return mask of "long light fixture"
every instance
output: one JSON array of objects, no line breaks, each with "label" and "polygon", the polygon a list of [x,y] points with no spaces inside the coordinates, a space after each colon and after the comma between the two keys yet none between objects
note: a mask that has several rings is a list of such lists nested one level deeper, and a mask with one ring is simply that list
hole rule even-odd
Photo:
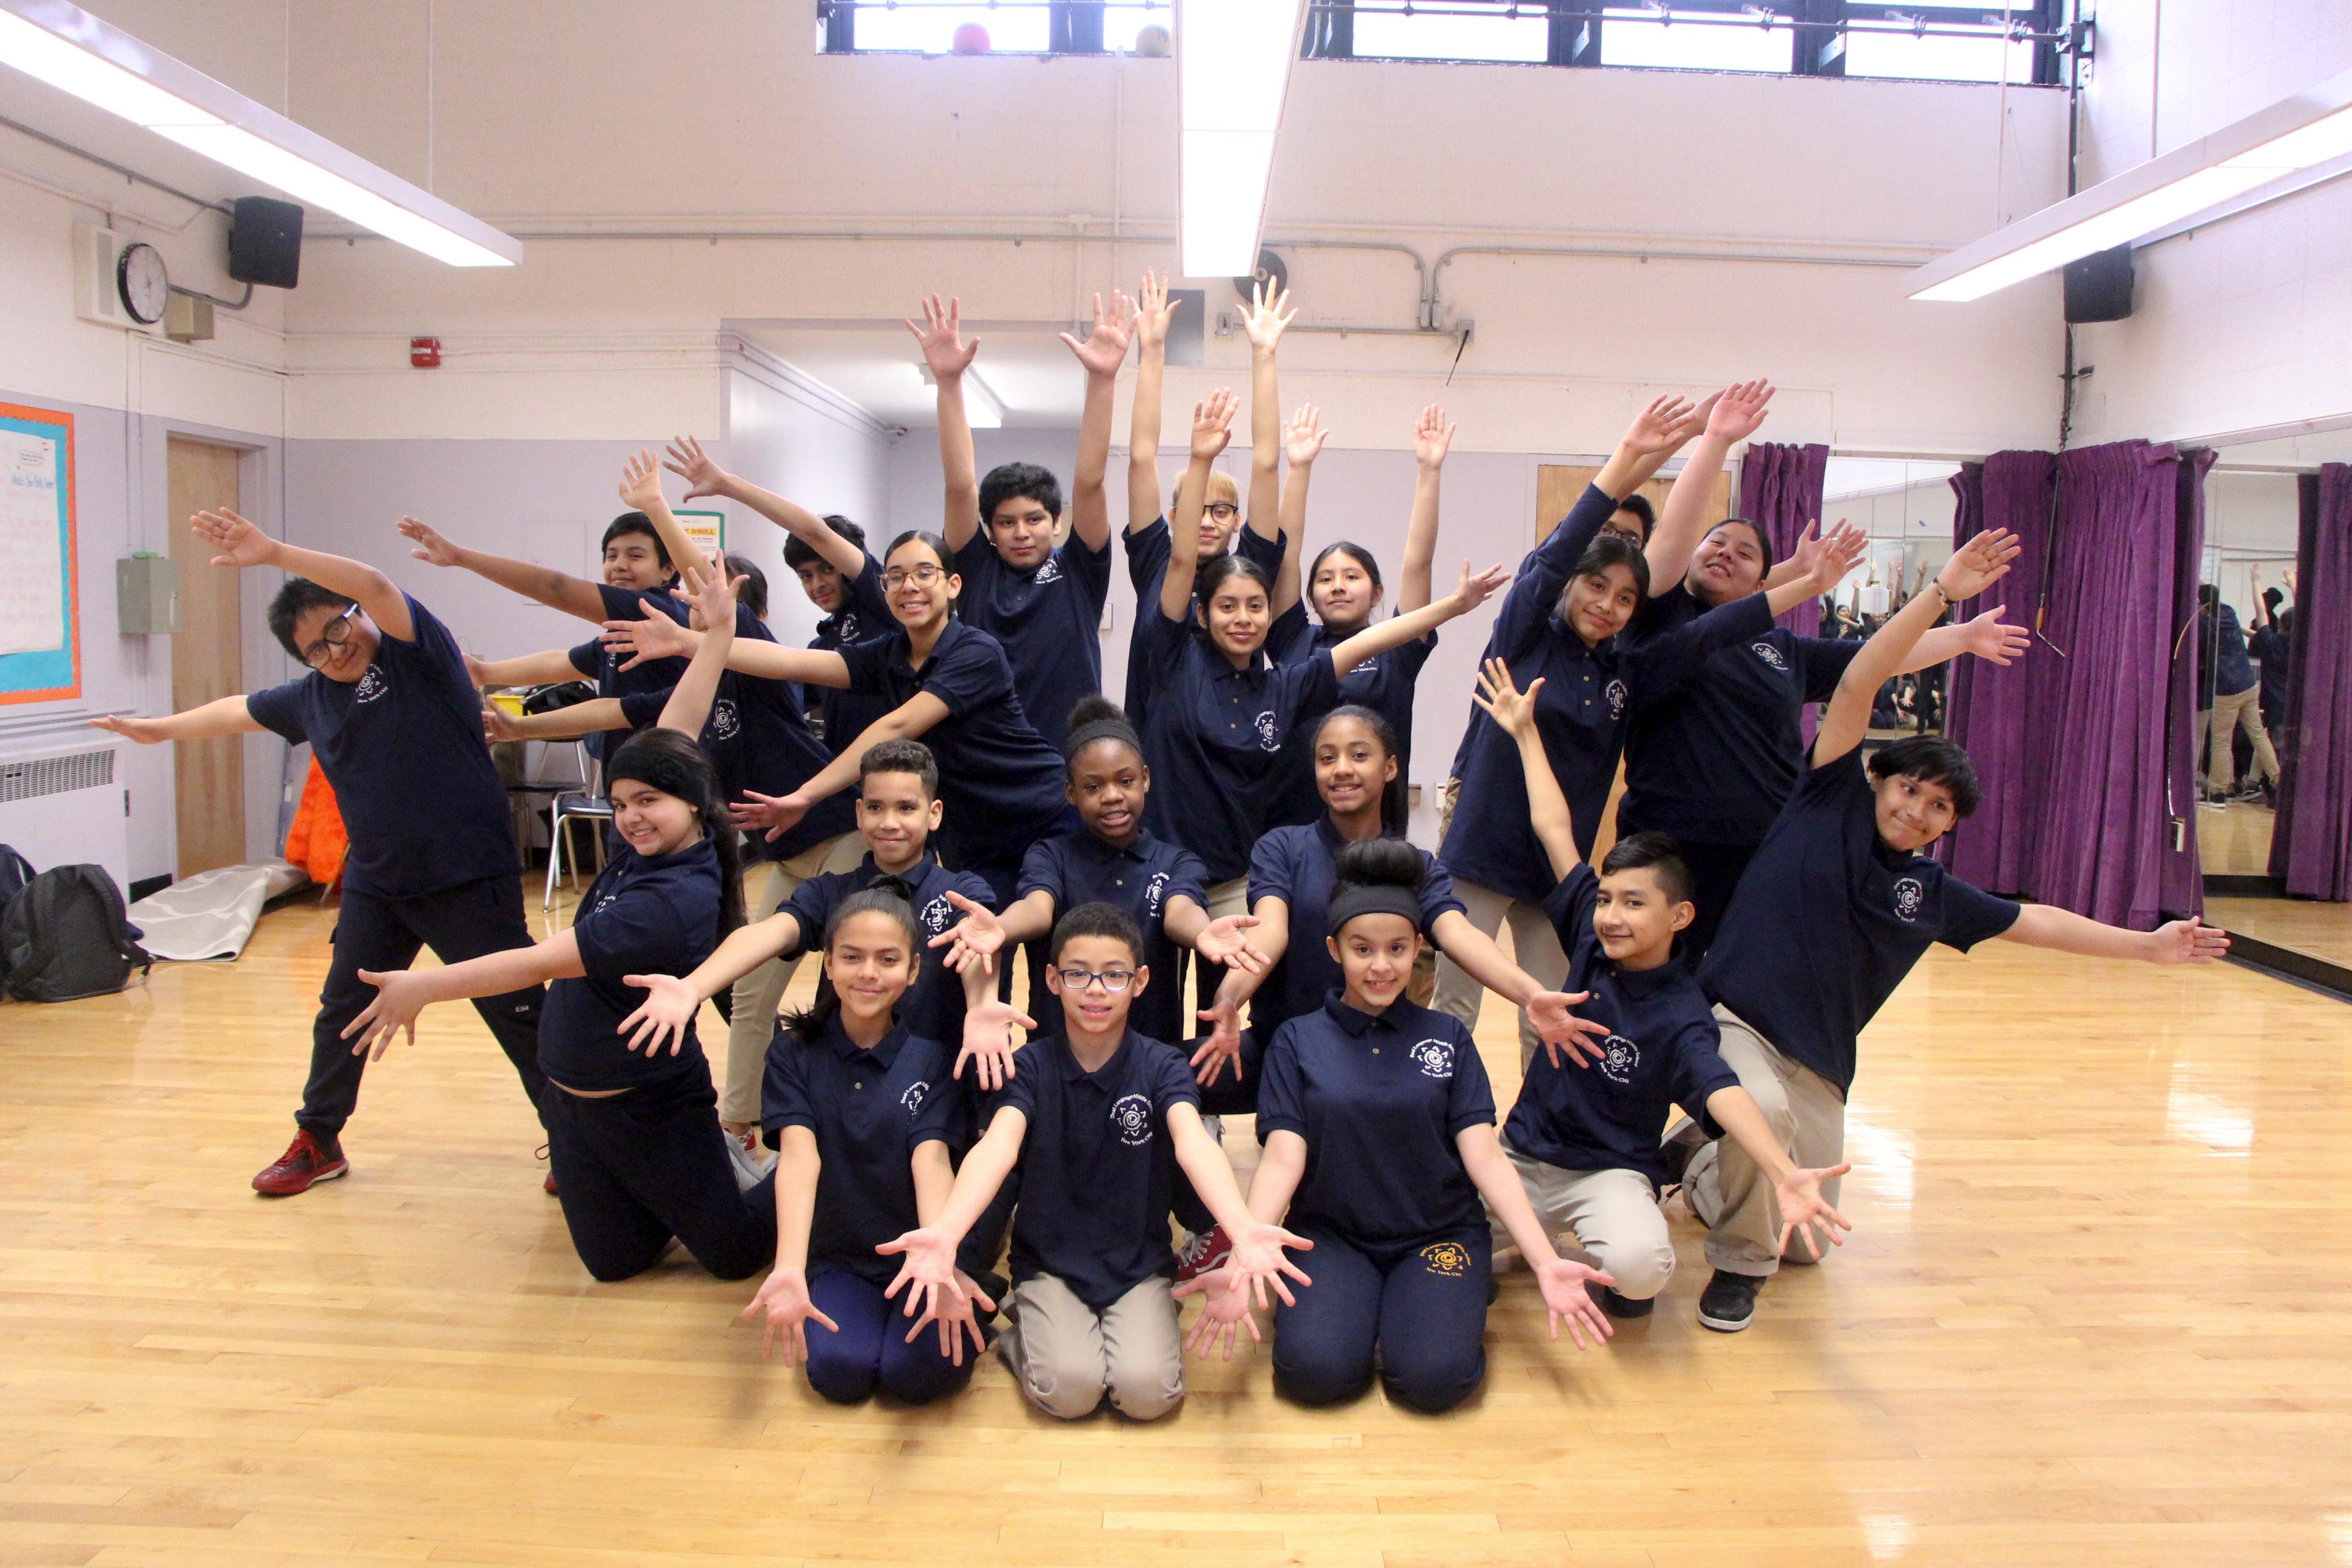
[{"label": "long light fixture", "polygon": [[523,253],[520,241],[316,134],[64,0],[0,0],[0,62],[292,195],[455,267],[501,267],[518,264]]},{"label": "long light fixture", "polygon": [[1304,16],[1303,0],[1177,0],[1176,31],[1180,101],[1180,263],[1184,275],[1196,278],[1247,276],[1256,267],[1274,151]]},{"label": "long light fixture", "polygon": [[1937,259],[1914,274],[1910,298],[1936,301],[1970,301],[2099,251],[2174,229],[2197,215],[2231,204],[2235,211],[2290,194],[2352,153],[2352,71],[2347,71],[2174,150]]}]

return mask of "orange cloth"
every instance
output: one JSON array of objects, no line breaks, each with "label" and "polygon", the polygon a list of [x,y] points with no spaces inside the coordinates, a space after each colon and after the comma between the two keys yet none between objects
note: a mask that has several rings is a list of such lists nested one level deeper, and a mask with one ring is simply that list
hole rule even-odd
[{"label": "orange cloth", "polygon": [[341,875],[349,849],[348,835],[332,789],[314,756],[310,763],[300,802],[289,831],[285,858],[306,870],[313,880],[322,886],[331,886]]}]

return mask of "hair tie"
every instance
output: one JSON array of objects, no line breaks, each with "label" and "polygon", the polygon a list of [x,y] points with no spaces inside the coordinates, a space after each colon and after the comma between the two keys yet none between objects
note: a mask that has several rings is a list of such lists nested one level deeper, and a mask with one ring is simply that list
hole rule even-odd
[{"label": "hair tie", "polygon": [[1349,921],[1368,914],[1385,913],[1400,915],[1420,930],[1422,911],[1420,900],[1412,889],[1392,884],[1342,884],[1327,906],[1327,924],[1330,934],[1337,935]]},{"label": "hair tie", "polygon": [[1072,762],[1089,745],[1098,741],[1113,740],[1140,753],[1141,748],[1139,733],[1130,722],[1118,718],[1102,718],[1077,728],[1070,733],[1064,746],[1066,763]]}]

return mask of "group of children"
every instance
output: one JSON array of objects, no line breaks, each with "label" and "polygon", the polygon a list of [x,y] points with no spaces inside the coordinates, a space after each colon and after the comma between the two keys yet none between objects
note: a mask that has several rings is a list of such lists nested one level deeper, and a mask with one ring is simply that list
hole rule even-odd
[{"label": "group of children", "polygon": [[[1162,514],[1158,455],[1169,292],[1150,276],[1068,342],[1087,379],[1073,488],[1026,464],[978,474],[961,386],[978,348],[939,299],[910,326],[938,387],[946,501],[942,531],[908,531],[876,556],[859,531],[728,474],[691,439],[628,464],[598,584],[468,548],[404,519],[419,560],[468,570],[597,626],[579,647],[482,663],[377,569],[276,541],[231,513],[194,520],[223,565],[287,571],[269,624],[305,677],[171,717],[99,721],[141,742],[263,730],[311,744],[341,801],[353,844],[295,1142],[253,1184],[280,1196],[340,1175],[361,1069],[435,1001],[469,998],[513,1061],[548,1135],[550,1187],[594,1278],[638,1274],[676,1241],[722,1279],[768,1272],[746,1313],[829,1400],[944,1398],[991,1344],[1041,1410],[1155,1418],[1183,1396],[1180,1298],[1202,1296],[1191,1344],[1226,1354],[1271,1306],[1277,1388],[1315,1405],[1383,1386],[1412,1409],[1447,1411],[1479,1386],[1497,1255],[1527,1264],[1552,1321],[1581,1344],[1651,1310],[1675,1262],[1659,1199],[1678,1184],[1709,1231],[1702,1323],[1742,1330],[1767,1277],[1842,1238],[1843,1110],[1861,1031],[1930,943],[1990,939],[2165,963],[2215,958],[2226,941],[2191,920],[2139,934],[1979,892],[1924,853],[1977,802],[1967,755],[1933,736],[1862,752],[1873,696],[1888,679],[1964,653],[2008,663],[2024,644],[1996,613],[1936,625],[2008,571],[2013,541],[1980,534],[1864,643],[1794,637],[1774,616],[1835,586],[1864,544],[1842,526],[1777,562],[1760,526],[1704,515],[1725,456],[1766,417],[1766,384],[1649,405],[1572,510],[1520,564],[1433,582],[1442,470],[1454,429],[1432,408],[1414,433],[1419,472],[1393,614],[1372,552],[1339,541],[1301,567],[1318,413],[1280,418],[1276,367],[1287,300],[1254,300],[1248,489],[1217,470],[1238,406],[1222,391],[1194,408],[1187,464]],[[523,923],[508,803],[484,742],[591,735],[613,811],[611,852],[564,931],[534,945]],[[1404,842],[1401,791],[1419,674],[1440,627],[1500,592],[1438,854]],[[743,561],[700,559],[664,499],[662,468],[783,528],[786,560],[826,619],[805,649],[768,634],[764,579]],[[1131,350],[1139,358],[1124,546],[1138,600],[1124,706],[1101,696],[1099,632],[1114,545],[1106,485],[1115,380]],[[1525,1082],[1503,1121],[1471,1030],[1487,990],[1520,1009]],[[483,706],[478,687],[583,681],[596,697],[520,720]],[[1225,1156],[1221,1117],[1253,1113],[1262,1152],[1244,1193]],[[717,1083],[695,1030],[705,1000],[729,1016],[727,1065]],[[812,1006],[777,1016],[794,966],[814,952],[824,969]],[[1684,467],[1654,519],[1633,490],[1685,447]],[[1612,847],[1591,863],[1620,763],[1627,782]],[[1416,972],[1435,953],[1434,1008],[1415,1000]]]}]

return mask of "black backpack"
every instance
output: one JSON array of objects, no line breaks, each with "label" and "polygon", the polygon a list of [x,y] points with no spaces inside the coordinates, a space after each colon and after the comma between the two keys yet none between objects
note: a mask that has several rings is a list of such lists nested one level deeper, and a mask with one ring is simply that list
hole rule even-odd
[{"label": "black backpack", "polygon": [[87,864],[55,868],[33,877],[0,914],[0,973],[11,995],[23,1001],[57,1002],[118,993],[125,987],[134,966],[143,973],[152,968],[152,959],[138,943],[119,890],[103,867]]}]

